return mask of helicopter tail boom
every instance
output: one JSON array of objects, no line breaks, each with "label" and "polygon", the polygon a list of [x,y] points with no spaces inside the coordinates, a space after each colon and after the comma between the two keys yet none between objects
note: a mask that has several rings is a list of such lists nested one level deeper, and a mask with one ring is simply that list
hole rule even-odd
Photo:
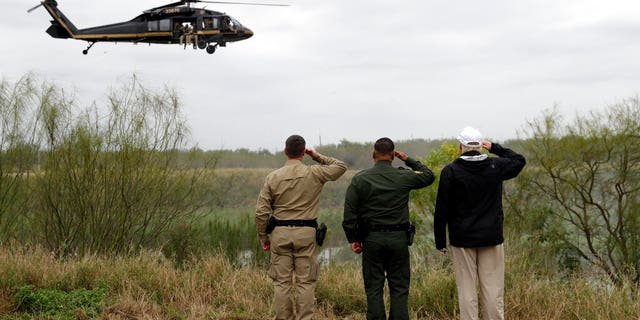
[{"label": "helicopter tail boom", "polygon": [[46,32],[51,36],[55,38],[75,38],[78,33],[78,30],[73,24],[57,7],[57,2],[54,0],[43,0],[41,3],[52,17],[54,20],[51,21],[51,25]]}]

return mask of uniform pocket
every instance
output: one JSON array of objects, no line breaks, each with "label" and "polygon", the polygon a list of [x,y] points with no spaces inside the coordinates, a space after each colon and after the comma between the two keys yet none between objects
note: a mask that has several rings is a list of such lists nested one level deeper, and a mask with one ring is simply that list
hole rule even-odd
[{"label": "uniform pocket", "polygon": [[318,279],[319,267],[316,258],[312,256],[310,257],[298,258],[296,259],[295,268],[296,278],[304,282],[314,282]]},{"label": "uniform pocket", "polygon": [[272,258],[269,265],[268,271],[268,275],[271,279],[275,281],[277,278],[276,265],[274,259]]}]

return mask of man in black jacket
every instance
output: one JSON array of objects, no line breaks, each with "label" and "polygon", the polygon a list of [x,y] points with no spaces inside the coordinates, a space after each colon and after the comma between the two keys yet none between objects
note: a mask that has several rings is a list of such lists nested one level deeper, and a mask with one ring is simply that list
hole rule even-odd
[{"label": "man in black jacket", "polygon": [[[502,182],[517,176],[526,164],[525,157],[496,143],[483,140],[482,134],[474,128],[465,127],[458,137],[461,156],[443,168],[441,173],[436,204],[434,223],[434,233],[436,246],[443,254],[447,252],[446,241],[446,230],[448,225],[449,238],[456,276],[461,320],[478,319],[478,298],[476,288],[476,281],[480,284],[480,294],[483,307],[483,319],[504,319],[504,270],[502,188]],[[482,148],[499,157],[491,157],[480,153]]]}]

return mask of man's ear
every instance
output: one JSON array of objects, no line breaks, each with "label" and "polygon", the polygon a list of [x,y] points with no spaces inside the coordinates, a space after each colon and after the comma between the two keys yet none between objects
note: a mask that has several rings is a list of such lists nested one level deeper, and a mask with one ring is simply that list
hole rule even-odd
[{"label": "man's ear", "polygon": [[288,150],[286,147],[283,151],[283,152],[288,158],[289,155]]}]

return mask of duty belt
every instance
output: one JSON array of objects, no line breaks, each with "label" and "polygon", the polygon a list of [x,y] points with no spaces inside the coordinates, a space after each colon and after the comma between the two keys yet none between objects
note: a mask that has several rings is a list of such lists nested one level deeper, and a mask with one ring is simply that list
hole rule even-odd
[{"label": "duty belt", "polygon": [[316,228],[318,227],[317,220],[313,219],[315,220],[276,220],[275,225],[276,226],[280,226],[299,227],[311,227]]},{"label": "duty belt", "polygon": [[381,225],[370,225],[369,227],[369,231],[374,232],[385,232],[400,231],[404,231],[408,230],[410,224],[408,223],[400,223],[402,224]]}]

